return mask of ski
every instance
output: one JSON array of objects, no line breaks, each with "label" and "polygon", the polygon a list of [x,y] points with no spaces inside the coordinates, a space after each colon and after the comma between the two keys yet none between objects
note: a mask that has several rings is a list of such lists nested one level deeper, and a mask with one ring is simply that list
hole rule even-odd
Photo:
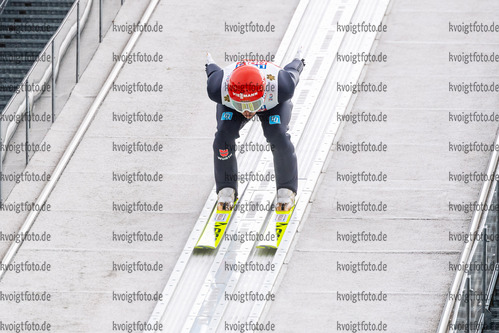
[{"label": "ski", "polygon": [[298,196],[295,201],[295,205],[288,211],[274,211],[272,214],[266,229],[264,233],[264,237],[265,241],[261,241],[256,247],[262,249],[277,249],[279,246],[295,208]]},{"label": "ski", "polygon": [[209,219],[194,249],[216,249],[224,235],[228,224],[229,223],[238,200],[236,199],[233,206],[232,210],[226,211],[222,210],[218,210],[215,205],[213,209]]}]

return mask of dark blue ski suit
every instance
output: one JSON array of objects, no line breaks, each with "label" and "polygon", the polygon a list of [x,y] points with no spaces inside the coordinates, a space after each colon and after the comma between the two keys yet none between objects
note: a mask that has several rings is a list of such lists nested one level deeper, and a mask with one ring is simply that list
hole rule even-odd
[{"label": "dark blue ski suit", "polygon": [[[293,105],[290,100],[299,81],[299,76],[303,69],[304,64],[302,60],[296,59],[278,71],[277,86],[277,104],[271,108],[256,113],[262,125],[263,132],[272,149],[275,172],[276,189],[285,188],[297,193],[298,180],[297,160],[294,147],[288,133]],[[217,103],[216,111],[217,129],[213,145],[216,188],[217,194],[222,188],[229,187],[235,189],[237,194],[237,168],[235,140],[239,137],[239,131],[249,120],[241,113],[223,104],[223,78],[231,73],[224,73],[224,69],[215,64],[206,64],[207,84],[207,90],[210,99]]]}]

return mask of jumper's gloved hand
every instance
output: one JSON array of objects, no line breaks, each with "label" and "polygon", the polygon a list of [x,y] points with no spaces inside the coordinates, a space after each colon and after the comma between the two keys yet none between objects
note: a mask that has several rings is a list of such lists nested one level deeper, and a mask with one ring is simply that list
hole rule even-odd
[{"label": "jumper's gloved hand", "polygon": [[305,65],[305,61],[303,57],[303,48],[301,45],[298,49],[296,54],[294,58],[297,59],[299,59],[302,63],[304,67]]},{"label": "jumper's gloved hand", "polygon": [[212,57],[210,53],[208,52],[207,51],[206,58],[207,56],[206,61],[206,65],[208,65],[214,63],[215,63],[215,62]]},{"label": "jumper's gloved hand", "polygon": [[301,45],[298,49],[296,54],[294,58],[297,59],[302,59],[303,53],[303,48]]},{"label": "jumper's gloved hand", "polygon": [[220,71],[221,69],[215,62],[209,52],[207,52],[206,55],[206,59],[205,70],[208,78],[214,73]]}]

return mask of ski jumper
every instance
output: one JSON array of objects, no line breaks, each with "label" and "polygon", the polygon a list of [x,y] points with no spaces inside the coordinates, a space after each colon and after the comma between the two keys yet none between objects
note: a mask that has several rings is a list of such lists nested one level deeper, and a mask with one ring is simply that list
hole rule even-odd
[{"label": "ski jumper", "polygon": [[[289,189],[296,193],[298,185],[298,179],[297,160],[294,147],[288,133],[293,105],[291,101],[295,88],[299,81],[299,76],[303,69],[303,64],[301,60],[295,59],[283,68],[272,63],[263,61],[251,62],[245,62],[257,67],[266,79],[264,103],[256,113],[262,125],[263,132],[272,150],[275,172],[276,186],[277,190],[281,188]],[[228,90],[228,84],[232,71],[242,63],[240,62],[229,65],[223,69],[213,63],[206,65],[207,83],[207,90],[210,99],[217,103],[216,110],[217,130],[213,144],[214,156],[214,168],[217,194],[221,189],[228,187],[232,188],[237,192],[238,168],[235,154],[236,150],[235,141],[239,136],[239,131],[249,120],[241,113],[236,111],[230,100]]]}]

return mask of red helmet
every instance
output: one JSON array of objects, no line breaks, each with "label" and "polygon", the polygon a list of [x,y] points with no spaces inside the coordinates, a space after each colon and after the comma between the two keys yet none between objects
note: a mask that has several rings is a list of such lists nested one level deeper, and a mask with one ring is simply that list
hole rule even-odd
[{"label": "red helmet", "polygon": [[255,112],[259,110],[263,104],[264,100],[265,87],[266,83],[265,78],[258,69],[258,68],[250,64],[244,63],[233,70],[229,80],[228,90],[232,105],[234,106],[237,111],[242,112],[246,110],[251,112]]}]

